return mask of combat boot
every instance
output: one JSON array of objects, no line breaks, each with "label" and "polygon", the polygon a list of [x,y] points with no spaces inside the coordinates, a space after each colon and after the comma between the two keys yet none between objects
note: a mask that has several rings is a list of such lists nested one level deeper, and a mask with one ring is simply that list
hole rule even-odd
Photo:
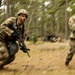
[{"label": "combat boot", "polygon": [[65,66],[68,66],[69,65],[69,61],[66,61],[65,64]]}]

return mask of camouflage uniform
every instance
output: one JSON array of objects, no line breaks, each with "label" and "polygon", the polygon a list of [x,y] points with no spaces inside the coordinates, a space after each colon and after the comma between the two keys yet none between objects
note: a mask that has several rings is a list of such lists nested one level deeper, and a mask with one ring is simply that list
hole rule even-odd
[{"label": "camouflage uniform", "polygon": [[[3,22],[0,26],[0,67],[4,66],[4,65],[8,64],[14,60],[15,56],[15,54],[11,56],[10,55],[6,44],[6,40],[11,38],[12,38],[11,35],[14,31],[9,28],[9,25],[11,25],[11,23],[15,23],[17,20],[17,18],[13,17],[11,17],[9,18]],[[22,26],[18,26],[17,28],[20,33],[22,33],[22,28],[23,24]],[[6,38],[7,38],[8,39],[6,39]]]},{"label": "camouflage uniform", "polygon": [[75,52],[75,13],[74,15],[70,17],[69,22],[69,27],[71,31],[70,38],[70,48],[66,58],[65,65],[67,65],[68,66],[70,61],[71,61],[73,56]]},{"label": "camouflage uniform", "polygon": [[[5,20],[0,26],[0,68],[1,68],[5,65],[10,63],[15,59],[15,55],[18,51],[18,45],[16,41],[17,41],[16,37],[13,37],[13,34],[14,32],[11,28],[12,25],[16,26],[17,30],[20,34],[20,35],[23,39],[25,37],[24,33],[25,31],[23,21],[24,23],[24,19],[22,22],[22,18],[26,19],[28,15],[29,14],[27,10],[23,9],[20,9],[17,14],[18,17],[17,18],[15,17],[11,17]],[[20,23],[21,21],[21,25],[16,24],[18,23],[18,19]],[[23,15],[25,16],[22,16]]]}]

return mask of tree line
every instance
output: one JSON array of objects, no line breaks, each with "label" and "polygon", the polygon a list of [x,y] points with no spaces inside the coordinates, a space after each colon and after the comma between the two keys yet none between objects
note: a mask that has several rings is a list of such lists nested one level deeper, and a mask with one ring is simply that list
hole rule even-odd
[{"label": "tree line", "polygon": [[31,35],[36,34],[37,36],[41,36],[45,37],[43,36],[54,35],[59,36],[63,38],[68,39],[69,37],[69,33],[70,31],[68,25],[68,20],[70,16],[74,14],[75,10],[75,1],[73,0],[0,0],[0,24],[7,18],[11,16],[16,16],[17,11],[22,8],[27,9],[29,12],[29,16],[27,22],[25,23],[26,25],[26,33],[27,31],[28,35],[33,36]]}]

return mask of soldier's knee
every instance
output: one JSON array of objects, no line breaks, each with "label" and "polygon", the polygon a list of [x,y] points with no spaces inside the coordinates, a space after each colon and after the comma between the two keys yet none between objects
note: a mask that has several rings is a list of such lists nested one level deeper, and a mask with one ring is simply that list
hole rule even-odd
[{"label": "soldier's knee", "polygon": [[6,49],[2,47],[0,49],[0,61],[3,60],[7,59],[9,57],[9,53],[8,53],[7,49]]},{"label": "soldier's knee", "polygon": [[18,52],[18,44],[15,42],[8,42],[8,48],[10,56],[13,55]]},{"label": "soldier's knee", "polygon": [[13,60],[14,62],[15,56],[15,55],[11,56],[10,56],[6,62],[6,64],[8,64],[12,62]]}]

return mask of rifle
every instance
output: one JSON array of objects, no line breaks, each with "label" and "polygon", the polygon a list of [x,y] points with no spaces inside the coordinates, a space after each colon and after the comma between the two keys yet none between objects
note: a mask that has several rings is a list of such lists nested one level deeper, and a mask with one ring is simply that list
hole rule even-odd
[{"label": "rifle", "polygon": [[20,40],[17,40],[21,43],[22,47],[21,45],[23,52],[26,52],[30,58],[30,56],[28,52],[29,49],[27,49],[23,40],[17,33],[16,31],[17,38]]},{"label": "rifle", "polygon": [[12,26],[11,24],[9,28],[13,30],[16,35],[16,39],[17,37],[20,44],[21,42],[21,45],[20,45],[22,48],[23,52],[28,53],[26,54],[30,57],[29,53],[27,52],[31,49],[27,49],[25,44],[21,36],[20,35],[20,34],[17,30],[17,29],[16,25],[12,24]]}]

